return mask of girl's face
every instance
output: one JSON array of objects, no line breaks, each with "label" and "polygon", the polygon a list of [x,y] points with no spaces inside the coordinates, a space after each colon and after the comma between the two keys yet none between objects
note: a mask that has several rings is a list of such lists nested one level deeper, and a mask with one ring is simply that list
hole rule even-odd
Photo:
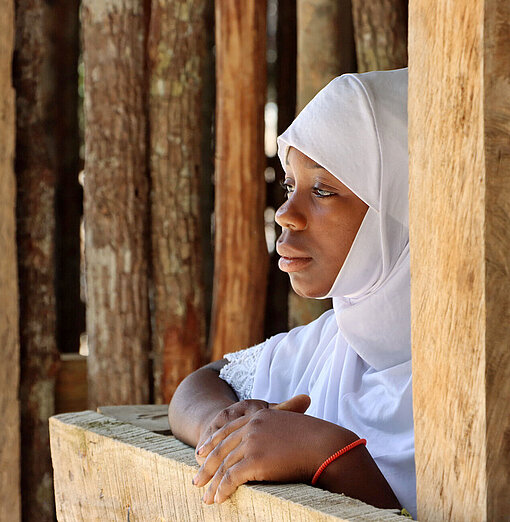
[{"label": "girl's face", "polygon": [[280,256],[279,267],[282,271],[289,273],[292,286],[296,293],[304,297],[322,297],[329,292],[345,260],[367,210],[368,206],[333,175],[298,150],[291,147],[287,156],[287,173],[283,184],[287,194],[287,200],[276,212],[276,221],[283,229],[277,243],[276,250]]}]

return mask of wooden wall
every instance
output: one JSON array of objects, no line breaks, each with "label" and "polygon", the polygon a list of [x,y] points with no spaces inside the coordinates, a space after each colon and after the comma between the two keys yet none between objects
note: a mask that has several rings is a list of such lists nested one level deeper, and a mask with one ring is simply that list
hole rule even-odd
[{"label": "wooden wall", "polygon": [[18,396],[19,392],[19,345],[18,324],[19,318],[17,276],[17,258],[15,216],[16,187],[14,171],[15,125],[15,99],[11,71],[14,46],[14,2],[10,0],[0,0],[0,85],[0,253],[0,336],[2,360],[0,367],[0,410],[2,414],[2,427],[0,431],[0,520],[19,522],[21,518],[20,474],[20,417]]},{"label": "wooden wall", "polygon": [[417,0],[410,5],[409,85],[410,207],[413,366],[416,458],[419,520],[498,521],[507,520],[510,509],[510,275],[509,267],[510,233],[510,6],[505,0],[443,1]]}]

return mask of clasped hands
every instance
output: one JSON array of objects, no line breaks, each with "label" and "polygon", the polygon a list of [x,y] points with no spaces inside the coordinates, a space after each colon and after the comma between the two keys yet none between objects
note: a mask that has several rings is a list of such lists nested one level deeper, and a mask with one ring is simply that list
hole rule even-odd
[{"label": "clasped hands", "polygon": [[269,404],[264,401],[251,399],[235,403],[219,413],[204,431],[197,446],[195,457],[201,466],[192,483],[199,488],[211,482],[202,499],[206,504],[221,503],[233,494],[239,485],[252,481],[309,482],[318,467],[333,451],[358,438],[352,432],[333,424],[304,414],[310,403],[310,398],[306,395],[298,395],[280,404]]}]

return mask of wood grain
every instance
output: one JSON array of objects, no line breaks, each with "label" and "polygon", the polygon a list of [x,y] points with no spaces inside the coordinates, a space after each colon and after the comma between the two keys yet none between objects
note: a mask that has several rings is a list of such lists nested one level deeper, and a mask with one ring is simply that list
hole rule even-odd
[{"label": "wood grain", "polygon": [[149,400],[149,373],[148,364],[150,331],[148,287],[148,260],[149,242],[148,219],[147,130],[145,70],[145,31],[146,21],[143,0],[85,0],[82,6],[85,78],[85,170],[84,193],[85,247],[87,296],[88,370],[89,379],[88,396],[90,405],[143,403]]},{"label": "wood grain", "polygon": [[460,521],[507,520],[510,509],[510,355],[510,283],[508,261],[510,246],[510,187],[509,172],[510,94],[509,15],[507,2],[478,0],[467,3],[459,0],[449,0],[438,3],[419,0],[410,5],[409,132],[410,156],[410,221],[412,301],[413,379],[418,506],[419,520],[456,520]]},{"label": "wood grain", "polygon": [[157,434],[92,412],[83,412],[75,414],[64,414],[52,418],[50,422],[52,455],[55,473],[55,490],[58,521],[120,521],[131,520],[151,522],[155,520],[172,522],[194,520],[208,521],[307,522],[345,521],[368,522],[395,522],[403,520],[394,511],[378,509],[347,497],[301,484],[258,484],[241,486],[230,500],[221,505],[206,506],[201,500],[204,490],[193,487],[190,481],[198,469],[192,449],[174,438]]},{"label": "wood grain", "polygon": [[216,52],[217,96],[215,190],[215,264],[213,305],[211,327],[212,359],[219,359],[227,352],[247,347],[262,341],[264,311],[266,294],[268,255],[264,232],[265,184],[264,175],[265,162],[264,151],[264,107],[266,92],[266,0],[248,0],[241,5],[237,0],[219,0],[215,3],[216,23]]},{"label": "wood grain", "polygon": [[205,362],[205,317],[202,255],[200,239],[201,157],[202,134],[206,131],[201,109],[204,84],[206,45],[205,0],[181,0],[165,3],[153,0],[148,44],[150,85],[149,103],[150,129],[151,225],[152,249],[152,272],[154,292],[153,372],[154,376],[154,401],[168,403],[181,380]]},{"label": "wood grain", "polygon": [[351,0],[353,13],[358,71],[363,72],[375,70],[388,70],[407,66],[407,60],[408,0]]},{"label": "wood grain", "polygon": [[19,390],[19,340],[18,327],[19,321],[16,234],[15,218],[16,188],[14,169],[15,129],[15,96],[12,84],[12,59],[14,48],[14,2],[10,0],[0,0],[0,85],[0,269],[0,337],[2,357],[0,368],[0,410],[2,414],[2,427],[0,431],[0,520],[19,522],[21,518],[20,475],[20,422],[18,394]]}]

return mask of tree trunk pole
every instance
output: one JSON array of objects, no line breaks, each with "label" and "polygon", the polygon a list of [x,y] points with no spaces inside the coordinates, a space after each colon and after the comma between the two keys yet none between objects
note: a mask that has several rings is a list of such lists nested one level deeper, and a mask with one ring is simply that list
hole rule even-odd
[{"label": "tree trunk pole", "polygon": [[242,3],[237,0],[216,0],[217,106],[215,232],[215,269],[211,343],[213,359],[221,358],[224,353],[247,347],[262,340],[268,258],[265,240],[263,211],[265,206],[264,107],[266,88],[266,0],[248,0]]},{"label": "tree trunk pole", "polygon": [[0,429],[0,520],[19,522],[21,518],[20,475],[20,420],[18,395],[19,391],[19,336],[18,281],[15,215],[16,197],[16,182],[14,173],[15,125],[15,95],[12,83],[12,59],[14,48],[14,0],[0,0],[0,81],[0,161],[0,252],[0,300],[2,304],[0,311],[0,339],[2,339],[2,363],[0,367],[0,410],[2,414],[2,429]]},{"label": "tree trunk pole", "polygon": [[182,379],[200,366],[205,357],[205,319],[201,244],[200,239],[201,157],[202,135],[205,130],[202,120],[202,93],[204,89],[204,61],[206,53],[205,14],[206,0],[178,0],[168,3],[153,0],[149,33],[150,87],[150,146],[152,246],[155,328],[153,341],[154,349],[154,398],[156,403],[168,402]]},{"label": "tree trunk pole", "polygon": [[407,36],[408,0],[351,0],[352,4],[355,33],[358,71],[363,72],[374,70],[388,70],[407,66]]},{"label": "tree trunk pole", "polygon": [[418,517],[419,521],[507,521],[510,511],[510,282],[509,267],[510,235],[510,4],[505,0],[487,0],[431,2],[427,0],[411,2],[410,20],[409,115],[410,180],[411,303],[413,352],[413,397],[415,417],[415,455],[417,478]]},{"label": "tree trunk pole", "polygon": [[[335,77],[346,72],[351,72],[355,70],[355,61],[351,7],[350,0],[297,0],[297,32],[298,36],[297,65],[297,113],[315,96],[315,94]],[[320,300],[301,298],[292,289],[289,294],[289,328],[311,322],[331,307],[331,300]]]},{"label": "tree trunk pole", "polygon": [[89,403],[91,407],[107,404],[146,403],[149,399],[148,359],[150,336],[148,289],[148,182],[146,149],[147,135],[145,62],[145,33],[146,21],[143,0],[84,0],[82,8],[85,78],[85,168],[84,201],[87,296],[87,327],[89,347]]},{"label": "tree trunk pole", "polygon": [[56,147],[54,135],[55,108],[57,87],[54,74],[54,50],[50,28],[53,14],[52,7],[43,1],[19,0],[16,5],[16,49],[14,73],[17,102],[17,134],[16,157],[17,193],[17,228],[20,305],[20,321],[21,379],[20,386],[21,416],[22,470],[21,480],[23,520],[53,521],[54,505],[49,444],[48,419],[54,412],[54,392],[58,358],[56,335],[55,251],[55,209],[54,205],[56,178]]}]

